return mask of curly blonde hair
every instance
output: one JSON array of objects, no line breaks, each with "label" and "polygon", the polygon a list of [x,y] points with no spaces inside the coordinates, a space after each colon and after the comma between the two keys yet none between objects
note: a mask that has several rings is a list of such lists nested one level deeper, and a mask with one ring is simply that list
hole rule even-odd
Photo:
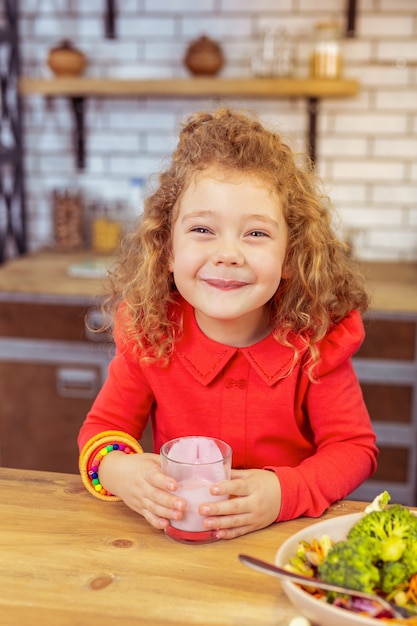
[{"label": "curly blonde hair", "polygon": [[149,362],[169,359],[177,339],[181,334],[181,326],[170,313],[176,292],[169,266],[171,250],[171,233],[178,200],[196,173],[212,166],[227,172],[254,175],[261,179],[276,192],[281,201],[288,229],[288,241],[285,263],[286,272],[275,295],[266,305],[278,341],[294,347],[294,363],[299,356],[294,336],[302,339],[309,362],[308,370],[311,377],[314,366],[319,361],[319,343],[333,325],[339,323],[353,308],[363,312],[367,309],[368,301],[362,278],[349,255],[348,247],[335,235],[331,223],[331,213],[328,198],[319,191],[318,181],[311,166],[300,167],[297,163],[297,157],[276,132],[266,129],[253,113],[243,113],[222,108],[212,113],[204,112],[194,114],[185,121],[180,132],[179,141],[168,168],[159,175],[159,186],[146,198],[143,218],[124,241],[121,259],[110,276],[110,292],[105,304],[113,321],[122,302],[125,313],[117,322],[124,338],[137,348],[141,359]]}]

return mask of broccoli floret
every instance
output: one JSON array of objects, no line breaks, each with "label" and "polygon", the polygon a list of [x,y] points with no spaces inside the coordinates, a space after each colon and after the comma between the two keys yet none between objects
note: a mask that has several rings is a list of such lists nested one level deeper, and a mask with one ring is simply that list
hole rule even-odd
[{"label": "broccoli floret", "polygon": [[381,541],[381,554],[380,558],[384,561],[397,561],[401,559],[405,552],[408,540],[412,540],[417,541],[417,517],[405,507],[399,504],[395,504],[379,511],[373,511],[367,514],[352,527],[348,534],[348,540],[360,537],[371,537]]},{"label": "broccoli floret", "polygon": [[318,568],[320,578],[326,582],[346,587],[350,589],[372,592],[379,587],[380,581],[380,571],[376,564],[380,559],[380,543],[376,539],[367,537],[358,537],[350,540],[337,542],[331,549],[323,561]]},{"label": "broccoli floret", "polygon": [[407,578],[410,579],[412,575],[417,573],[417,540],[412,539],[407,542],[405,550],[403,555],[402,560],[407,569]]},{"label": "broccoli floret", "polygon": [[407,566],[401,561],[387,561],[382,564],[380,571],[381,579],[380,587],[383,592],[387,594],[392,592],[396,588],[402,585],[408,578]]},{"label": "broccoli floret", "polygon": [[319,573],[323,580],[353,589],[374,592],[381,591],[388,595],[407,584],[412,575],[417,573],[417,517],[407,508],[397,503],[380,510],[373,510],[362,517],[350,530],[345,541],[336,543],[319,567]]}]

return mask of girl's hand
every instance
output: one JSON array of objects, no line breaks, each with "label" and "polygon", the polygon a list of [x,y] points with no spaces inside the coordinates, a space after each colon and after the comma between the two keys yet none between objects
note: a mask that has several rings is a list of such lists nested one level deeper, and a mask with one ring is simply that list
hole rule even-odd
[{"label": "girl's hand", "polygon": [[212,495],[228,495],[229,499],[224,501],[207,503],[200,506],[199,513],[208,516],[203,524],[209,529],[216,529],[218,538],[225,539],[230,539],[264,528],[274,522],[278,516],[281,506],[281,489],[279,481],[275,473],[269,470],[252,469],[248,470],[232,470],[231,480],[217,483],[211,486]]},{"label": "girl's hand", "polygon": [[140,514],[154,527],[158,529],[165,529],[168,525],[170,519],[181,519],[185,506],[185,501],[169,492],[177,488],[176,482],[161,472],[159,455],[150,453],[134,454],[127,455],[121,452],[114,451],[104,457],[100,465],[99,474],[101,484],[111,493],[120,497],[128,507]]}]

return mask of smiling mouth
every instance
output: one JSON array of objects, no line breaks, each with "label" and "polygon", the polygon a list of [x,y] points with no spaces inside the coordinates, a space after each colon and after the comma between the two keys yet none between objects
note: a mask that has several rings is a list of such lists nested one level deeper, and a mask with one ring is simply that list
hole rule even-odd
[{"label": "smiling mouth", "polygon": [[206,278],[202,279],[206,284],[217,289],[224,290],[233,290],[238,289],[244,287],[250,283],[243,281],[231,280],[219,278]]}]

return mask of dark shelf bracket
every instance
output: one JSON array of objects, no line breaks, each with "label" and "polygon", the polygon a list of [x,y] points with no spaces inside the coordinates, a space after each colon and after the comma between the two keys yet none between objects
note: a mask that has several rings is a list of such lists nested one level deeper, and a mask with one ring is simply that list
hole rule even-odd
[{"label": "dark shelf bracket", "polygon": [[308,117],[308,153],[310,157],[312,164],[315,164],[317,157],[316,147],[317,129],[317,119],[319,104],[318,98],[312,97],[308,99],[307,103]]},{"label": "dark shelf bracket", "polygon": [[106,0],[105,21],[105,34],[106,38],[111,39],[116,39],[115,24],[115,18],[116,14],[115,5],[115,0]]},{"label": "dark shelf bracket", "polygon": [[84,97],[71,97],[70,102],[74,116],[74,145],[76,157],[77,170],[83,170],[85,167],[85,114],[85,101]]},{"label": "dark shelf bracket", "polygon": [[356,15],[356,0],[348,0],[347,9],[346,37],[351,38],[355,37]]}]

